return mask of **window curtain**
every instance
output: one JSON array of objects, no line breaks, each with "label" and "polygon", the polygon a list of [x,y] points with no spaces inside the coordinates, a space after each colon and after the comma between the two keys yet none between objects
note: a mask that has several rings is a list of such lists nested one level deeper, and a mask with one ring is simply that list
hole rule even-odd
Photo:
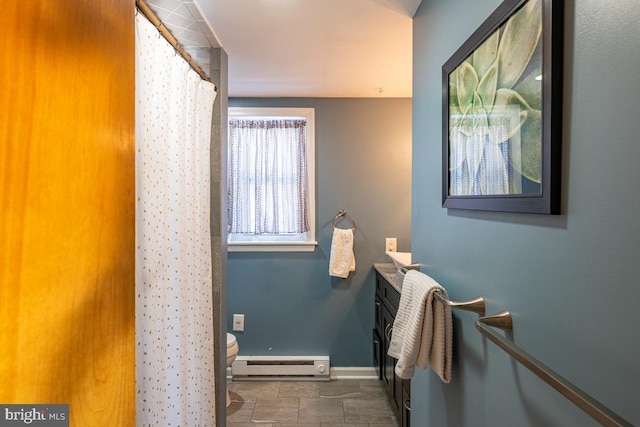
[{"label": "window curtain", "polygon": [[210,134],[215,87],[198,76],[142,14],[136,14],[136,331],[136,425],[215,426],[214,343],[212,293],[210,218]]},{"label": "window curtain", "polygon": [[231,119],[229,125],[228,232],[233,233],[258,234],[299,234],[309,231],[306,192],[307,179],[306,174],[306,121],[298,119]]}]

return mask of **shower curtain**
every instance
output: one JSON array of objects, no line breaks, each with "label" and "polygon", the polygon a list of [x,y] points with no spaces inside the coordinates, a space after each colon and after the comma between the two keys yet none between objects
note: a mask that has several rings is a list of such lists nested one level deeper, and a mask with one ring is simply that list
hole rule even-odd
[{"label": "shower curtain", "polygon": [[210,170],[209,151],[213,102],[216,94],[214,85],[201,79],[141,13],[136,13],[136,326],[136,426],[158,425],[215,426],[214,352],[210,222]]}]

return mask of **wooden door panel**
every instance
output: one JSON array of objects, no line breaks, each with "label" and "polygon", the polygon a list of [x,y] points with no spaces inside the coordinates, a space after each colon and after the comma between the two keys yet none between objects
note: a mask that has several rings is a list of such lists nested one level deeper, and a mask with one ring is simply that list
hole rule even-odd
[{"label": "wooden door panel", "polygon": [[0,403],[69,403],[72,426],[126,426],[135,424],[134,259],[135,128],[134,121],[134,49],[133,2],[128,0],[67,0],[63,2],[6,0],[0,18],[3,35],[0,39],[0,177],[0,331]]}]

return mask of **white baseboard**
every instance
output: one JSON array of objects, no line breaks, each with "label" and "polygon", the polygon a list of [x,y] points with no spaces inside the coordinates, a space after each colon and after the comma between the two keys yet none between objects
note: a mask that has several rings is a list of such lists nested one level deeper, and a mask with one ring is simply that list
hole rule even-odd
[{"label": "white baseboard", "polygon": [[[371,379],[376,380],[379,378],[376,368],[372,367],[330,367],[330,377],[332,380],[347,379],[360,379],[367,380]],[[228,367],[226,373],[228,381],[232,379],[232,374],[231,367]]]}]

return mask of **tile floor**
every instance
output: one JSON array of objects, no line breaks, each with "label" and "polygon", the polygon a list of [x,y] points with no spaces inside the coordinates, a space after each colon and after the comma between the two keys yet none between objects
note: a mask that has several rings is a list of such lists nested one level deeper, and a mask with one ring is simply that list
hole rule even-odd
[{"label": "tile floor", "polygon": [[324,381],[228,381],[228,388],[232,402],[227,409],[227,427],[234,427],[276,427],[293,426],[304,427],[397,427],[397,421],[388,401],[381,381],[373,380],[333,380]]}]

